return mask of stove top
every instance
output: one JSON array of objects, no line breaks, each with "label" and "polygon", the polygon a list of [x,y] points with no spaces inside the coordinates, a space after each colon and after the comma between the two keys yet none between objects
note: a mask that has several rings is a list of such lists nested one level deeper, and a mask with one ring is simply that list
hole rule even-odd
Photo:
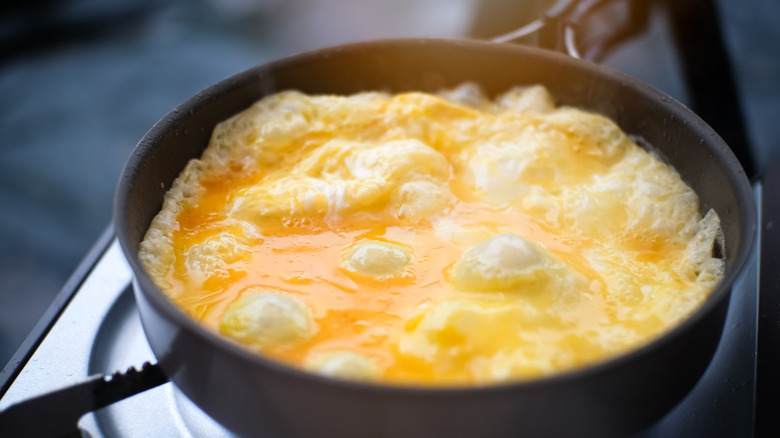
[{"label": "stove top", "polygon": [[[53,306],[50,321],[45,318],[28,341],[0,375],[0,410],[32,397],[80,382],[95,374],[108,374],[155,360],[143,333],[131,286],[132,274],[118,243],[109,228],[63,291],[59,302]],[[646,438],[675,436],[744,437],[754,436],[756,407],[757,323],[759,293],[760,244],[756,246],[747,266],[734,286],[722,338],[713,360],[698,384],[678,406],[652,427],[638,434],[633,438]],[[230,437],[235,436],[213,421],[169,382],[83,416],[78,423],[80,434],[86,437],[164,436],[169,437]],[[755,185],[754,192],[760,206],[762,187],[760,183]]]}]

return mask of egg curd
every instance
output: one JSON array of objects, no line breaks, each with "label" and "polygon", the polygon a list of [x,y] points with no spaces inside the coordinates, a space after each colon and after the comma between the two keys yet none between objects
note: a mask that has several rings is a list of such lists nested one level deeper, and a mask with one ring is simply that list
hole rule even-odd
[{"label": "egg curd", "polygon": [[271,95],[217,126],[202,157],[191,161],[174,184],[141,244],[140,259],[156,284],[197,322],[250,350],[300,368],[338,378],[420,385],[464,385],[537,378],[599,362],[646,343],[684,319],[708,296],[722,276],[721,235],[718,217],[712,210],[701,218],[697,196],[668,165],[638,146],[608,118],[570,107],[557,107],[542,86],[515,88],[490,101],[472,84],[435,94],[411,92],[394,95],[374,92],[346,96],[308,95],[291,90]]}]

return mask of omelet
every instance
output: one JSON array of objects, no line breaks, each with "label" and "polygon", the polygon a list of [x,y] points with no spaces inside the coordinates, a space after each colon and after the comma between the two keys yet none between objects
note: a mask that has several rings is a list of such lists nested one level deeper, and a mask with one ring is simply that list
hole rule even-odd
[{"label": "omelet", "polygon": [[660,157],[640,147],[609,118],[575,108],[557,105],[544,86],[516,87],[491,99],[472,83],[436,94],[367,92],[350,95],[308,95],[293,90],[271,95],[216,126],[204,155],[190,162],[175,182],[141,244],[140,259],[152,279],[171,300],[203,326],[256,353],[327,377],[403,385],[481,385],[539,378],[598,363],[645,344],[675,326],[702,303],[723,277],[723,240],[718,216],[711,210],[701,215],[697,194]]}]

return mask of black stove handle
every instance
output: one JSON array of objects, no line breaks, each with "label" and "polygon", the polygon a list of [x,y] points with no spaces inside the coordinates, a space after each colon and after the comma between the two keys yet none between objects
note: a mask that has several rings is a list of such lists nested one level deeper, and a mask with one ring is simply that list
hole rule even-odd
[{"label": "black stove handle", "polygon": [[157,364],[145,363],[140,370],[134,368],[108,375],[98,375],[90,377],[86,381],[14,404],[0,413],[0,436],[5,437],[23,436],[33,438],[81,437],[77,423],[84,414],[104,407],[167,382],[168,378]]}]

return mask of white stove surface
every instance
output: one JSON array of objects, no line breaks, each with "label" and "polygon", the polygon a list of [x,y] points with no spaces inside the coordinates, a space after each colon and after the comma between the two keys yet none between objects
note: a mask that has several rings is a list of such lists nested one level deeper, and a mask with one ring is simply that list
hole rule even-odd
[{"label": "white stove surface", "polygon": [[[145,362],[157,362],[143,334],[140,319],[131,290],[132,273],[115,238],[68,305],[68,306],[0,402],[0,410],[19,401],[82,381],[88,376],[123,371],[132,366],[139,368]],[[173,384],[167,383],[84,416],[78,424],[83,436],[95,438],[134,437],[234,437],[231,433],[218,425],[180,393]]]}]

